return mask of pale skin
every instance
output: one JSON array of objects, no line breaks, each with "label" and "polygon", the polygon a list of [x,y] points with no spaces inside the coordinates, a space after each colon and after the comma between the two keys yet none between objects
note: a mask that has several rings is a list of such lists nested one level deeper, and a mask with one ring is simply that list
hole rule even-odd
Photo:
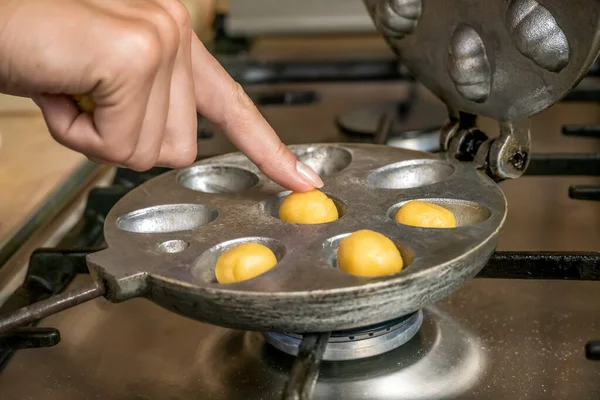
[{"label": "pale skin", "polygon": [[[192,31],[188,11],[178,0],[0,0],[0,92],[32,98],[42,111],[50,132],[56,141],[100,163],[112,164],[141,171],[157,165],[178,168],[189,166],[197,156],[196,129],[198,111],[218,128],[270,178],[285,187],[295,191],[308,191],[322,186],[322,181],[314,171],[296,160],[258,110],[239,84],[235,82],[208,51]],[[81,112],[72,99],[72,94],[90,94],[97,106],[92,114]]]}]

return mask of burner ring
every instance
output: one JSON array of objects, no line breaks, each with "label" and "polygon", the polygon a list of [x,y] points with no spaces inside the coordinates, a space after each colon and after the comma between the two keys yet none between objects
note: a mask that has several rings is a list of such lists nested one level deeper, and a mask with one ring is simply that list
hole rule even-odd
[{"label": "burner ring", "polygon": [[[332,333],[323,357],[324,361],[342,361],[366,358],[379,355],[395,349],[406,343],[415,336],[423,322],[423,312],[419,311],[390,321],[358,329],[342,331]],[[268,343],[279,350],[291,355],[296,356],[303,337],[303,334],[266,332],[262,334]]]}]

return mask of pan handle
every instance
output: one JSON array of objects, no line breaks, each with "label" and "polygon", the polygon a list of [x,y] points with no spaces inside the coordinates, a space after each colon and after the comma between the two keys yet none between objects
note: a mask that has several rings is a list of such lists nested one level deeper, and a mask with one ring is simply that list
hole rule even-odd
[{"label": "pan handle", "polygon": [[24,326],[36,321],[94,299],[104,295],[105,293],[105,288],[103,284],[95,281],[94,283],[86,286],[69,291],[63,293],[22,308],[7,315],[0,316],[0,334],[8,332],[16,328]]}]

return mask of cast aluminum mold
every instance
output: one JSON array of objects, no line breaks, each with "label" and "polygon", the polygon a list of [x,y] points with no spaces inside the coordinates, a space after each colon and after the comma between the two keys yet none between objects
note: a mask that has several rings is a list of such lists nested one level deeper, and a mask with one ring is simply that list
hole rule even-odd
[{"label": "cast aluminum mold", "polygon": [[[163,174],[134,189],[116,204],[105,220],[105,236],[109,248],[88,256],[90,271],[105,282],[107,299],[116,302],[135,297],[145,297],[163,307],[189,317],[222,326],[250,330],[285,332],[335,331],[380,323],[418,310],[446,296],[481,269],[494,251],[506,213],[506,203],[503,193],[494,182],[468,164],[438,159],[431,154],[383,146],[356,144],[312,144],[289,147],[299,158],[320,173],[325,183],[323,191],[335,200],[341,215],[338,221],[317,225],[294,225],[276,218],[278,206],[287,192],[267,178],[242,154],[235,153],[201,161],[186,169]],[[370,279],[352,276],[336,268],[336,248],[343,237],[358,229],[371,229],[385,234],[397,244],[405,260],[406,268],[397,275]],[[248,241],[260,242],[271,248],[279,260],[278,265],[263,275],[240,283],[224,285],[215,282],[214,267],[218,256],[231,246]],[[423,199],[440,204],[454,212],[459,226],[454,229],[426,229],[400,225],[393,220],[394,211],[403,203],[415,199]]]},{"label": "cast aluminum mold", "polygon": [[583,78],[600,52],[600,2],[596,0],[496,0],[482,1],[460,0],[363,0],[375,24],[403,65],[407,67],[416,78],[446,103],[453,114],[461,112],[490,117],[500,121],[518,120],[542,111],[561,99]]}]

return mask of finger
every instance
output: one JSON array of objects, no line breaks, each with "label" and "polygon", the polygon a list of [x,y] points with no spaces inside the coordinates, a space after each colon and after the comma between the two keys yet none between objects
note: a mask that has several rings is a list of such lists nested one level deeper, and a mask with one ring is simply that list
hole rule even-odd
[{"label": "finger", "polygon": [[192,38],[192,58],[197,107],[201,114],[215,124],[233,143],[239,150],[243,152],[272,180],[289,189],[296,191],[305,191],[324,186],[321,178],[309,167],[297,161],[295,156],[287,149],[244,91],[227,73],[202,44],[197,38]]},{"label": "finger", "polygon": [[177,0],[159,0],[159,4],[172,16],[179,28],[179,42],[171,80],[169,109],[163,141],[157,163],[162,166],[181,168],[189,165],[195,161],[197,153],[197,123],[196,108],[191,56],[191,42],[192,32],[189,15],[186,7]]},{"label": "finger", "polygon": [[157,50],[160,54],[158,67],[154,76],[148,77],[151,82],[151,86],[140,131],[140,135],[135,148],[130,157],[121,164],[127,167],[139,171],[147,170],[156,165],[159,156],[164,134],[169,108],[169,103],[172,71],[179,41],[179,33],[175,21],[155,2],[146,2],[139,3],[139,7],[122,10],[123,16],[136,21],[140,26],[144,26],[154,32],[155,36],[158,40]]},{"label": "finger", "polygon": [[132,155],[125,161],[122,164],[127,167],[139,171],[145,171],[155,166],[159,157],[161,146],[163,140],[169,107],[170,90],[173,62],[165,58],[160,67],[154,80],[146,108],[146,113],[141,127],[139,139]]},{"label": "finger", "polygon": [[56,141],[64,146],[98,159],[103,158],[102,148],[103,144],[100,137],[95,129],[91,116],[85,113],[81,113],[74,103],[67,96],[57,95],[36,95],[31,98],[40,108],[51,135]]},{"label": "finger", "polygon": [[130,160],[136,151],[147,111],[150,96],[153,89],[155,78],[162,64],[160,39],[154,29],[150,29],[147,24],[143,24],[138,21],[122,19],[123,24],[113,31],[121,34],[114,40],[107,39],[101,43],[111,43],[110,51],[102,54],[111,54],[110,58],[103,61],[110,73],[106,78],[99,80],[100,84],[90,93],[96,105],[93,115],[93,122],[104,146],[99,157],[115,164],[126,165],[139,168],[144,166],[132,165]]}]

